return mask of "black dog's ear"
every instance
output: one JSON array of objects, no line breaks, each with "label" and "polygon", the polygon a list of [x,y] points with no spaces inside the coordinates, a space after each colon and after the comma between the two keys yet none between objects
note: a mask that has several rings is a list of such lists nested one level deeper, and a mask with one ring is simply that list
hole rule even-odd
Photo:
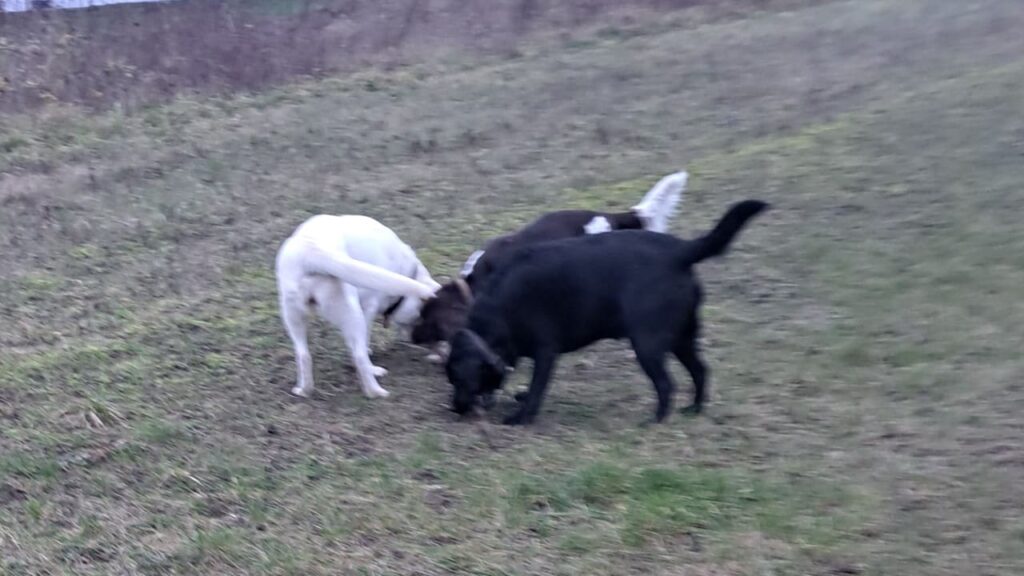
[{"label": "black dog's ear", "polygon": [[462,299],[465,304],[473,304],[473,298],[472,291],[467,282],[461,278],[458,278],[452,281],[458,289]]},{"label": "black dog's ear", "polygon": [[484,360],[495,372],[499,373],[510,372],[512,367],[507,366],[504,362],[478,334],[468,329],[463,329],[459,331],[469,340],[473,347],[477,349]]}]

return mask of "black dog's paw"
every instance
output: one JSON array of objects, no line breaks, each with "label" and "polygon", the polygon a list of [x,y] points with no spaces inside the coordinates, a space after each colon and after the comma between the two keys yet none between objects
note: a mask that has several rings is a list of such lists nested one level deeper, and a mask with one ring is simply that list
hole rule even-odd
[{"label": "black dog's paw", "polygon": [[664,423],[668,415],[667,412],[665,413],[658,412],[652,417],[648,419],[642,420],[638,426],[642,429],[648,429],[656,426],[660,424]]},{"label": "black dog's paw", "polygon": [[480,404],[482,408],[486,411],[492,410],[496,403],[496,399],[494,394],[487,394],[481,396],[480,400]]},{"label": "black dog's paw", "polygon": [[505,418],[502,422],[506,425],[514,426],[519,425],[527,425],[532,421],[532,417],[528,416],[524,411],[517,411],[517,412]]},{"label": "black dog's paw", "polygon": [[680,410],[680,413],[684,414],[695,415],[699,415],[703,410],[703,404],[692,404]]}]

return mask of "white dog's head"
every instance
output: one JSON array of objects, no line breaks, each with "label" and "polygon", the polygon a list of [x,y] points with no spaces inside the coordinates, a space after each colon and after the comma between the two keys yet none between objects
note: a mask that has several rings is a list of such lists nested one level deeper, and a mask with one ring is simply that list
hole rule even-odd
[{"label": "white dog's head", "polygon": [[[419,318],[422,307],[426,299],[413,297],[404,297],[395,310],[390,314],[386,320],[395,325],[397,329],[404,333],[410,332],[412,326]],[[417,263],[417,272],[414,279],[419,282],[429,287],[431,294],[436,293],[442,286],[432,278],[429,272],[421,263]]]}]

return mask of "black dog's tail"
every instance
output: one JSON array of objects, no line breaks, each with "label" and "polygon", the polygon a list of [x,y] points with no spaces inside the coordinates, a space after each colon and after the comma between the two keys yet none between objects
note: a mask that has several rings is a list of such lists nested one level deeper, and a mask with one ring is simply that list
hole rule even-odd
[{"label": "black dog's tail", "polygon": [[751,218],[768,208],[768,204],[758,200],[746,200],[733,205],[710,232],[688,244],[684,257],[684,263],[688,266],[709,258],[724,254],[735,237]]}]

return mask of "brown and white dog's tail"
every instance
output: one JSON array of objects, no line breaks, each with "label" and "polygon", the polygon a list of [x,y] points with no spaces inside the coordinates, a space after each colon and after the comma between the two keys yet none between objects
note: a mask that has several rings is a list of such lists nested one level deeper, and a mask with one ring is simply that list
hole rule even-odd
[{"label": "brown and white dog's tail", "polygon": [[342,281],[365,289],[376,290],[389,295],[413,297],[427,299],[433,296],[437,286],[431,286],[380,267],[357,260],[341,252],[324,249],[315,242],[305,239],[288,239],[301,242],[301,267],[307,273],[314,273],[332,276]]},{"label": "brown and white dog's tail", "polygon": [[472,273],[478,261],[484,254],[484,250],[475,250],[469,257],[460,270],[460,278],[468,278]]},{"label": "brown and white dog's tail", "polygon": [[663,177],[650,189],[639,203],[630,209],[640,218],[645,230],[664,233],[668,230],[669,222],[675,214],[681,201],[688,179],[687,171],[680,171]]}]

